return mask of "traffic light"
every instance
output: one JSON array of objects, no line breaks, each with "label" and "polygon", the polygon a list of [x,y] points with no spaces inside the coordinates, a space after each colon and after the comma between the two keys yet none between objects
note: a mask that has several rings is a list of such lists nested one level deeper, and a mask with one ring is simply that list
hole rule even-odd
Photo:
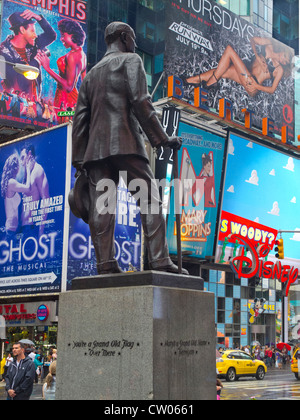
[{"label": "traffic light", "polygon": [[275,248],[275,253],[276,251],[275,257],[279,259],[284,259],[284,246],[283,239],[281,238],[275,242],[276,247]]}]

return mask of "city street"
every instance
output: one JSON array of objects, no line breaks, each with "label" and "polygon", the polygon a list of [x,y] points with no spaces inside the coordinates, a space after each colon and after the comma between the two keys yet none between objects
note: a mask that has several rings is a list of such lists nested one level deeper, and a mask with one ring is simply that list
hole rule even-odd
[{"label": "city street", "polygon": [[[291,372],[289,367],[282,370],[274,369],[270,369],[263,381],[258,381],[253,378],[242,378],[232,384],[222,380],[224,387],[222,391],[221,400],[250,400],[252,396],[259,400],[300,400],[300,381],[295,379],[295,376]],[[40,384],[35,384],[31,400],[41,400],[42,392],[42,385]],[[3,383],[0,383],[0,400],[6,400],[6,395]]]},{"label": "city street", "polygon": [[222,381],[224,387],[222,391],[221,400],[250,400],[252,396],[259,400],[300,400],[300,381],[296,379],[293,373],[291,373],[290,367],[281,370],[273,368],[268,371],[263,381],[258,381],[254,378],[242,378],[232,384],[225,381]]}]

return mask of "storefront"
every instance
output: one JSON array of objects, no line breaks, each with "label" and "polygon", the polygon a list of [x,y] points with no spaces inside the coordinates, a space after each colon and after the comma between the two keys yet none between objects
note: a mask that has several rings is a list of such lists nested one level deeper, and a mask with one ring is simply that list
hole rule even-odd
[{"label": "storefront", "polygon": [[18,302],[0,303],[0,315],[4,324],[4,328],[2,327],[2,341],[2,351],[7,352],[11,350],[13,344],[23,339],[27,339],[35,343],[35,348],[41,348],[45,353],[52,346],[56,347],[57,341],[57,332],[58,318],[57,314],[58,306],[58,301],[56,300],[51,301],[43,300],[44,301]]},{"label": "storefront", "polygon": [[262,280],[253,278],[249,279],[244,278],[240,279],[236,278],[230,268],[219,265],[204,265],[201,271],[201,275],[205,282],[205,291],[215,293],[215,298],[216,340],[218,347],[227,348],[243,347],[257,341],[263,344],[275,343],[280,339],[281,329],[281,285],[278,281],[265,279]]},{"label": "storefront", "polygon": [[288,334],[289,342],[295,344],[300,342],[300,284],[292,286],[289,296],[288,307]]}]

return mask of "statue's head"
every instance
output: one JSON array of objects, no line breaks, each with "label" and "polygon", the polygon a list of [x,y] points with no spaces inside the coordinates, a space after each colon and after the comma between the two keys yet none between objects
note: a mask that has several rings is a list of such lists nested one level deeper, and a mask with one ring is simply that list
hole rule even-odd
[{"label": "statue's head", "polygon": [[122,43],[123,49],[127,52],[135,52],[136,44],[136,36],[134,31],[128,24],[121,22],[113,22],[108,25],[105,31],[105,41],[108,47],[109,46],[115,43]]}]

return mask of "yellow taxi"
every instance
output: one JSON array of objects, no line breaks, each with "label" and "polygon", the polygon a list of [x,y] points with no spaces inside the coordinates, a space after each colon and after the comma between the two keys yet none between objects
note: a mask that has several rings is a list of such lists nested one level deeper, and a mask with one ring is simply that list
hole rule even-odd
[{"label": "yellow taxi", "polygon": [[300,352],[300,348],[296,348],[294,352],[291,364],[291,369],[292,371],[295,375],[296,379],[299,379],[300,381],[300,375],[298,371],[298,360],[297,355],[298,357],[298,352]]},{"label": "yellow taxi", "polygon": [[262,361],[254,359],[251,356],[244,352],[239,350],[228,350],[222,354],[221,358],[217,359],[217,363],[218,377],[225,378],[228,382],[232,382],[239,379],[241,377],[247,377],[249,376],[256,377],[257,380],[263,380],[267,371],[267,367]]}]

